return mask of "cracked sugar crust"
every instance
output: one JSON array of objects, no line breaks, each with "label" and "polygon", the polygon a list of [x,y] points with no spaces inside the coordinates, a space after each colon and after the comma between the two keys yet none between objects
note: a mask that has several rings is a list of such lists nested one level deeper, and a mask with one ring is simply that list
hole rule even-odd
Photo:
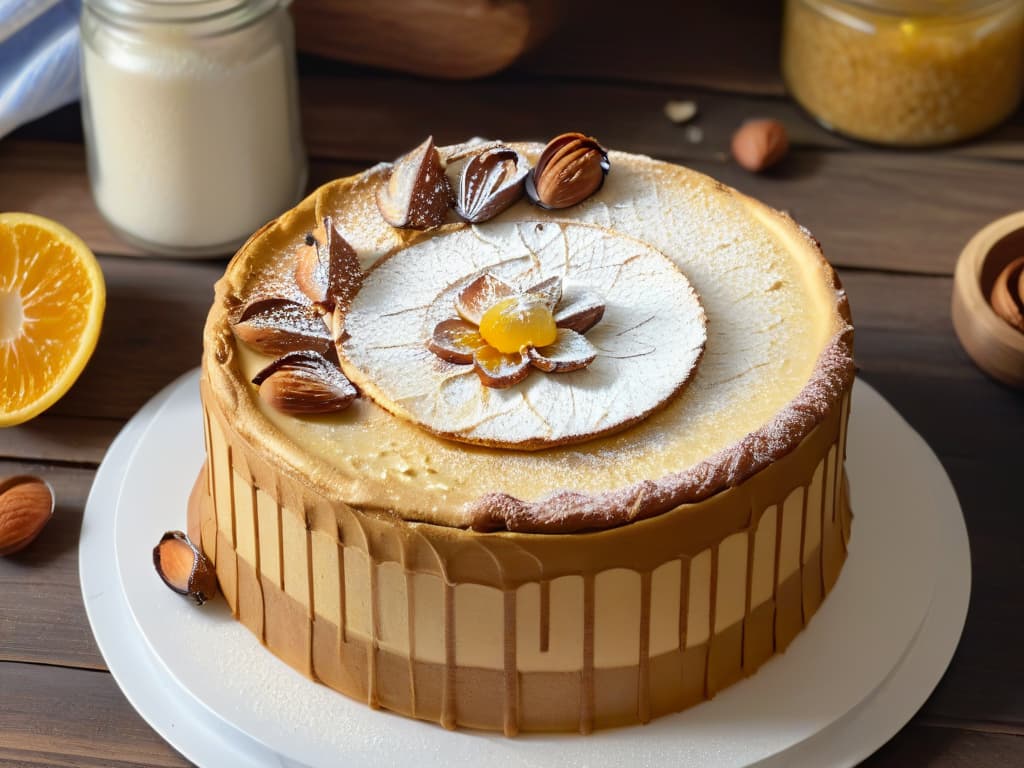
[{"label": "cracked sugar crust", "polygon": [[[295,249],[316,218],[330,214],[367,269],[393,250],[423,239],[423,234],[390,228],[377,215],[373,195],[386,165],[324,186],[303,204],[257,234],[238,254],[220,285],[206,334],[206,369],[220,402],[239,411],[238,425],[248,441],[306,478],[328,500],[439,525],[544,532],[566,532],[615,526],[709,496],[744,479],[788,452],[840,403],[853,380],[852,331],[846,297],[815,241],[788,217],[693,170],[635,155],[611,152],[612,170],[600,191],[580,205],[553,215],[521,201],[482,227],[509,222],[566,219],[603,226],[651,244],[678,265],[698,292],[707,316],[708,340],[703,358],[685,389],[662,409],[624,431],[580,444],[529,452],[471,446],[436,437],[382,409],[367,398],[358,400],[343,414],[313,419],[292,419],[265,409],[245,378],[268,361],[235,341],[226,325],[228,310],[268,283],[287,283]],[[511,144],[534,162],[542,146],[535,144]],[[457,177],[462,159],[449,162],[448,175]]]},{"label": "cracked sugar crust", "polygon": [[[569,222],[493,222],[477,226],[455,226],[390,255],[370,272],[345,319],[346,340],[337,347],[343,370],[362,390],[389,411],[436,434],[461,442],[516,449],[535,449],[581,442],[628,427],[662,406],[684,386],[702,354],[706,337],[704,312],[688,280],[672,262],[645,243],[600,227]],[[444,362],[429,350],[426,342],[439,322],[455,317],[455,298],[465,285],[488,272],[521,291],[553,276],[562,278],[566,306],[589,291],[603,297],[605,316],[585,336],[597,350],[597,358],[585,369],[562,374],[535,372],[519,384],[500,390],[483,386],[471,366]]]}]

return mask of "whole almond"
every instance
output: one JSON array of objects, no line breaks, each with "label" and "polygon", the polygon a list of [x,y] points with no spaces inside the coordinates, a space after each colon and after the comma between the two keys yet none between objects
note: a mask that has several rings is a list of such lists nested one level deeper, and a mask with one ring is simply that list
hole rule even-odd
[{"label": "whole almond", "polygon": [[304,305],[285,299],[271,297],[257,299],[249,303],[242,311],[238,320],[233,323],[232,329],[236,337],[261,354],[278,355],[297,350],[312,350],[324,353],[332,346],[330,330],[312,306]]},{"label": "whole almond", "polygon": [[198,605],[202,605],[217,593],[217,580],[214,566],[200,549],[182,531],[169,531],[164,534],[153,551],[153,561],[157,572],[167,586],[179,594],[191,597]]},{"label": "whole almond", "polygon": [[755,119],[747,122],[739,128],[733,136],[731,145],[732,153],[738,164],[747,170],[754,172],[760,172],[778,163],[788,151],[789,143],[786,129],[782,123],[773,119]]},{"label": "whole almond", "polygon": [[253,378],[253,382],[259,386],[259,396],[278,411],[294,415],[312,415],[336,412],[345,408],[358,396],[358,392],[337,366],[322,355],[313,351],[296,351],[285,354],[268,365]]},{"label": "whole almond", "polygon": [[575,132],[562,134],[549,141],[539,158],[533,171],[526,177],[526,196],[535,204],[548,209],[562,209],[578,204],[600,189],[610,168],[607,150],[593,138]]},{"label": "whole almond", "polygon": [[456,207],[456,212],[465,220],[472,223],[479,223],[493,218],[519,200],[524,193],[525,180],[530,170],[526,158],[517,151],[505,146],[495,146],[483,150],[468,160],[463,167],[459,180]]},{"label": "whole almond", "polygon": [[12,554],[25,548],[37,537],[52,516],[54,507],[54,497],[51,487],[43,480],[30,476],[15,476],[0,483],[0,556]]},{"label": "whole almond", "polygon": [[376,200],[379,211],[386,222],[394,227],[422,230],[441,225],[452,202],[452,189],[446,173],[444,164],[431,136],[415,148],[396,160],[383,183],[377,189]]},{"label": "whole almond", "polygon": [[296,256],[295,282],[311,302],[327,311],[333,311],[335,304],[339,302],[346,306],[358,291],[363,277],[356,252],[335,227],[331,216],[325,216],[314,230],[307,234],[305,243],[298,249]]}]

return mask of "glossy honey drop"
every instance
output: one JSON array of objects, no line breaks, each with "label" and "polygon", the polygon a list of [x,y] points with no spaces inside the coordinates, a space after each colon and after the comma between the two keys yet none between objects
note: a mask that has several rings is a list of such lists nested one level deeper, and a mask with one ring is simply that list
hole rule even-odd
[{"label": "glossy honey drop", "polygon": [[541,347],[553,344],[557,337],[557,327],[552,313],[542,298],[528,294],[502,299],[485,312],[481,319],[479,330],[482,337],[490,346],[505,354],[515,353],[528,346]]}]

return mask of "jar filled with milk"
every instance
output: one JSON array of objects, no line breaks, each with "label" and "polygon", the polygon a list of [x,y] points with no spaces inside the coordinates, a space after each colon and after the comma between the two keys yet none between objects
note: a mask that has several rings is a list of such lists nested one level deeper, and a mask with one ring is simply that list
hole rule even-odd
[{"label": "jar filled with milk", "polygon": [[300,136],[293,27],[282,0],[85,0],[82,13],[83,117],[92,190],[100,212],[121,236],[151,253],[182,256],[220,255],[235,250],[253,231],[297,202],[306,183],[306,160]]}]

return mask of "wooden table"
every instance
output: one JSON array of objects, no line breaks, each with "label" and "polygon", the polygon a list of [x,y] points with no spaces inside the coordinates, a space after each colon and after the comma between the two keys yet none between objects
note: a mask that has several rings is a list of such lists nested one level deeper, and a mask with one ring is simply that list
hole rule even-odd
[{"label": "wooden table", "polygon": [[[865,764],[873,766],[1024,766],[1024,505],[1020,491],[1024,433],[1024,396],[991,381],[973,367],[952,333],[949,311],[952,269],[961,247],[977,228],[1024,205],[1024,114],[981,141],[933,152],[890,151],[847,142],[815,126],[784,96],[776,67],[778,12],[771,3],[732,3],[695,33],[665,11],[667,23],[615,18],[596,11],[579,18],[510,74],[474,83],[433,82],[304,59],[301,66],[304,130],[311,161],[311,186],[399,154],[432,132],[441,144],[474,135],[543,139],[565,130],[588,130],[608,145],[690,165],[792,213],[819,237],[848,290],[857,328],[856,353],[861,376],[877,388],[929,442],[953,479],[967,519],[973,555],[973,595],[963,640],[943,681],[913,721]],[[56,518],[36,543],[19,555],[0,560],[0,766],[180,766],[189,764],[139,719],[107,671],[85,619],[77,572],[77,544],[84,502],[103,453],[122,426],[157,390],[200,361],[200,330],[225,261],[193,262],[138,258],[106,228],[89,197],[77,108],[72,106],[0,140],[0,210],[30,210],[58,219],[81,234],[99,255],[109,290],[104,330],[94,357],[77,385],[51,410],[27,425],[0,431],[0,476],[31,472],[51,480],[59,496]],[[762,177],[744,173],[726,156],[730,133],[744,118],[778,116],[790,129],[795,147],[781,168]],[[701,110],[694,130],[672,125],[661,112],[670,98],[694,99]]]}]

